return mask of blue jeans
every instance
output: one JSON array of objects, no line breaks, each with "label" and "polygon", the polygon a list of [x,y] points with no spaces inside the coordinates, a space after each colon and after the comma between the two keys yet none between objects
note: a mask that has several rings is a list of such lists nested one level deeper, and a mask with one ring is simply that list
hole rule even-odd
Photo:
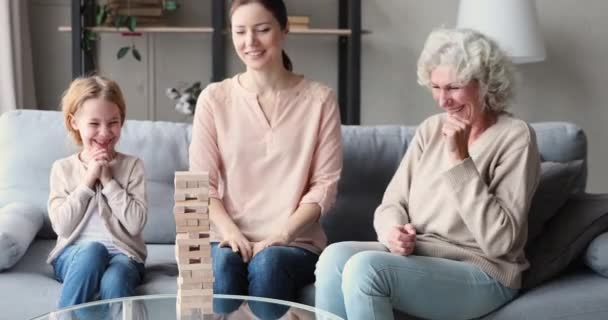
[{"label": "blue jeans", "polygon": [[413,316],[428,319],[473,319],[486,314],[515,298],[519,290],[505,287],[477,267],[467,263],[440,258],[413,255],[405,257],[391,254],[384,245],[377,242],[341,242],[330,245],[322,254],[316,267],[316,306],[348,319],[356,320],[363,319],[377,320],[394,319],[393,308]]},{"label": "blue jeans", "polygon": [[[248,295],[292,301],[296,300],[299,290],[308,284],[314,282],[314,270],[318,255],[302,248],[283,246],[274,246],[264,249],[254,256],[248,263],[244,263],[239,253],[235,253],[229,248],[220,248],[217,243],[213,243],[211,248],[215,281],[214,286],[214,294]],[[273,307],[266,303],[249,302],[249,306],[260,319],[278,319],[287,311],[289,307]],[[214,302],[214,312],[221,314],[228,314],[234,311],[240,306],[241,302],[217,299]]]},{"label": "blue jeans", "polygon": [[142,281],[145,269],[143,263],[139,263],[123,254],[110,255],[103,244],[96,242],[87,243],[67,246],[52,262],[56,279],[64,284],[59,298],[58,307],[61,308],[91,301],[98,297],[102,299],[110,299],[135,295],[135,289]]}]

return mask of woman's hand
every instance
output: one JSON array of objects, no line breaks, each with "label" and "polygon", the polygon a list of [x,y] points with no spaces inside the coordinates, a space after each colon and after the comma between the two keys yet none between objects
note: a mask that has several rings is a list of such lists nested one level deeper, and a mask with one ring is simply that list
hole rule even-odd
[{"label": "woman's hand", "polygon": [[442,129],[442,133],[446,138],[446,145],[450,158],[450,162],[454,165],[459,163],[469,157],[468,148],[468,142],[471,130],[471,126],[470,121],[459,117],[453,114],[448,114]]},{"label": "woman's hand", "polygon": [[230,233],[225,236],[223,241],[219,243],[219,247],[230,247],[234,253],[239,252],[242,258],[245,263],[249,262],[253,255],[252,253],[253,247],[251,242],[239,231],[235,231]]},{"label": "woman's hand", "polygon": [[398,255],[407,256],[413,253],[415,248],[416,238],[416,231],[413,225],[408,223],[409,224],[394,226],[389,232],[388,237],[388,241],[389,247],[390,252]]},{"label": "woman's hand", "polygon": [[287,246],[291,241],[287,235],[283,234],[276,234],[278,235],[273,235],[259,242],[254,243],[253,248],[253,255],[251,256],[254,256],[261,251],[266,248],[272,246]]}]

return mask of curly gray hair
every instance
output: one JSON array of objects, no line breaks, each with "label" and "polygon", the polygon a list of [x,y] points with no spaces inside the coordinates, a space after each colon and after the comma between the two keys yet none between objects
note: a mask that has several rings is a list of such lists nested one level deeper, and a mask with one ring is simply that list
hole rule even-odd
[{"label": "curly gray hair", "polygon": [[463,85],[477,79],[484,109],[489,111],[500,112],[506,109],[514,96],[514,70],[511,61],[493,40],[476,31],[469,29],[439,29],[432,31],[427,40],[418,61],[417,69],[418,83],[431,88],[430,75],[434,68],[441,65],[453,68],[459,85]]}]

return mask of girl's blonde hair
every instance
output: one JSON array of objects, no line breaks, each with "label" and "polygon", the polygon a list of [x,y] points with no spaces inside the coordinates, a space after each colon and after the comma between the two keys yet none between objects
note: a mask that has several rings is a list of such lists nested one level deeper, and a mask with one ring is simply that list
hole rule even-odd
[{"label": "girl's blonde hair", "polygon": [[503,50],[499,47],[495,41],[474,30],[468,29],[437,29],[430,34],[418,61],[417,72],[419,84],[430,87],[430,75],[434,68],[441,65],[450,67],[455,71],[457,80],[461,86],[473,80],[479,81],[479,92],[484,108],[490,111],[500,112],[508,107],[514,95],[514,69],[512,63]]},{"label": "girl's blonde hair", "polygon": [[72,128],[70,122],[70,118],[75,116],[75,114],[85,101],[91,99],[100,98],[113,103],[117,105],[119,110],[120,116],[121,126],[124,124],[126,112],[126,106],[122,92],[118,84],[114,81],[99,75],[80,77],[73,80],[68,88],[64,93],[62,97],[61,103],[64,119],[64,123],[68,132],[80,147],[83,143],[80,135],[78,131]]}]

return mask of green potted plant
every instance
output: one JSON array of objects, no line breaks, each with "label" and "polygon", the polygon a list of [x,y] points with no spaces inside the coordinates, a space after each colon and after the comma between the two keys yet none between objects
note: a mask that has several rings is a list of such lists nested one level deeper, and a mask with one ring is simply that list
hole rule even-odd
[{"label": "green potted plant", "polygon": [[[113,26],[118,30],[122,27],[127,28],[130,32],[123,32],[122,36],[140,36],[141,34],[136,31],[138,24],[138,16],[130,13],[132,11],[136,13],[137,8],[131,9],[131,0],[126,0],[127,9],[117,9],[116,5],[111,5],[112,0],[108,0],[102,5],[95,3],[95,24],[98,26],[104,26],[110,19]],[[119,48],[116,54],[117,59],[121,59],[131,52],[134,59],[141,61],[141,54],[133,42],[129,45]],[[94,32],[90,30],[85,30],[83,36],[83,48],[86,50],[91,50],[93,42],[98,39],[98,35]],[[176,10],[179,6],[176,0],[161,0],[162,10],[170,12]]]}]

